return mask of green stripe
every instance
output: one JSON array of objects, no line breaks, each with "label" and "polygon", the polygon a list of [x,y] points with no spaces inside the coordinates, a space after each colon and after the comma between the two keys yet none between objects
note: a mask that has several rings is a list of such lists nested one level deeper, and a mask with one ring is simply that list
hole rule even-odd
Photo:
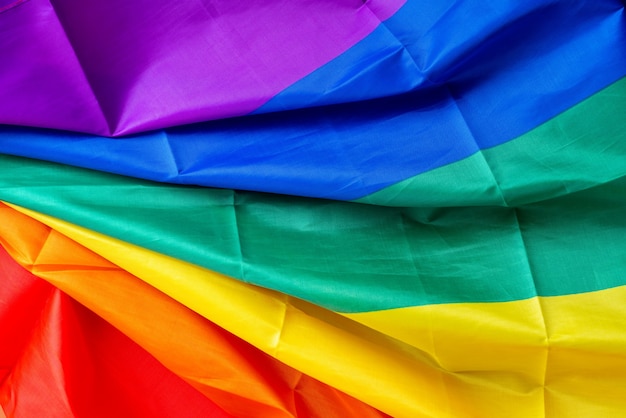
[{"label": "green stripe", "polygon": [[581,190],[616,179],[626,174],[626,77],[528,133],[504,144],[485,150],[458,162],[419,175],[396,184],[358,200],[363,203],[394,206],[414,206],[425,207],[502,205],[515,206],[539,201]]},{"label": "green stripe", "polygon": [[626,177],[626,130],[623,113],[625,101],[623,81],[523,137],[470,158],[412,179],[397,187],[391,203],[416,203],[412,208],[392,207],[160,184],[16,157],[0,156],[0,198],[94,230],[253,283],[285,292],[341,312],[357,312],[436,303],[520,300],[537,295],[545,296],[585,292],[626,284]]},{"label": "green stripe", "polygon": [[3,170],[0,176],[0,198],[223,273],[298,296],[339,311],[354,312],[433,303],[518,300],[537,295],[551,295],[590,291],[625,284],[626,242],[623,238],[626,227],[626,181],[622,180],[567,196],[522,207],[412,208],[407,209],[230,191],[163,185],[112,175],[3,155],[0,160]]}]

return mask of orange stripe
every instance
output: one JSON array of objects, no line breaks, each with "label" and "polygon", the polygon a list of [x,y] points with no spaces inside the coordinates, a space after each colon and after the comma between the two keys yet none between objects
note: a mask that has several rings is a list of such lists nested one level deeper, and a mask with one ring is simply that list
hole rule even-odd
[{"label": "orange stripe", "polygon": [[283,364],[215,325],[159,291],[77,243],[31,218],[1,204],[0,209],[0,242],[17,261],[32,272],[62,290],[105,319],[153,355],[168,368],[186,380],[229,413],[238,416],[286,417],[306,412],[307,416],[343,417],[347,416],[376,417],[384,414],[341,392]]}]

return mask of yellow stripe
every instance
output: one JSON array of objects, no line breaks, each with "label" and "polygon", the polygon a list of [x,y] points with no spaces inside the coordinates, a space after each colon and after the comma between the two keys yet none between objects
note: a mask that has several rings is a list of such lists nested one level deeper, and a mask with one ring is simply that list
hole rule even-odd
[{"label": "yellow stripe", "polygon": [[547,336],[538,299],[532,299],[500,303],[474,303],[431,305],[343,315],[431,354],[440,366],[447,370],[457,373],[484,371],[510,371],[524,375],[538,384],[542,384],[546,361]]},{"label": "yellow stripe", "polygon": [[512,373],[523,375],[545,387],[545,407],[549,416],[621,416],[626,409],[626,294],[626,286],[601,291],[563,296],[534,298],[515,302],[435,305],[344,315],[350,318],[433,355],[441,367],[458,375],[484,376],[487,380],[492,375],[494,384]]},{"label": "yellow stripe", "polygon": [[365,313],[340,315],[279,293],[259,288],[180,261],[133,246],[41,214],[15,207],[79,242],[154,286],[207,318],[288,364],[344,391],[394,416],[429,417],[497,416],[526,417],[543,416],[545,411],[555,416],[612,416],[626,409],[626,334],[622,332],[626,317],[621,301],[626,300],[626,287],[568,296],[535,298],[515,302],[435,305]]}]

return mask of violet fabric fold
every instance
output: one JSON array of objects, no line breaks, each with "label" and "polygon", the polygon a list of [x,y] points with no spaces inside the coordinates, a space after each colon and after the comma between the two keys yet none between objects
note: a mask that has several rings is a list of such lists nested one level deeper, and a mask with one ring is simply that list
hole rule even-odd
[{"label": "violet fabric fold", "polygon": [[256,1],[206,0],[202,1],[144,0],[133,1],[105,0],[82,2],[68,0],[0,2],[0,50],[3,56],[0,65],[0,123],[63,129],[102,135],[120,135],[170,126],[246,114],[256,109],[286,87],[333,59],[369,34],[402,5],[403,0],[340,0]]}]

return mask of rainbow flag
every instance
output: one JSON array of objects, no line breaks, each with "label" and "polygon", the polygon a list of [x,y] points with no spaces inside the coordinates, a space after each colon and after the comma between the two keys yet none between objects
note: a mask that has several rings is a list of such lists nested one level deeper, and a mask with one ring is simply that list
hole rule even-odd
[{"label": "rainbow flag", "polygon": [[0,280],[0,417],[138,417],[501,417],[621,416],[626,410],[626,307],[626,111],[626,24],[623,0],[499,2],[491,5],[451,0],[236,1],[0,0]]}]

